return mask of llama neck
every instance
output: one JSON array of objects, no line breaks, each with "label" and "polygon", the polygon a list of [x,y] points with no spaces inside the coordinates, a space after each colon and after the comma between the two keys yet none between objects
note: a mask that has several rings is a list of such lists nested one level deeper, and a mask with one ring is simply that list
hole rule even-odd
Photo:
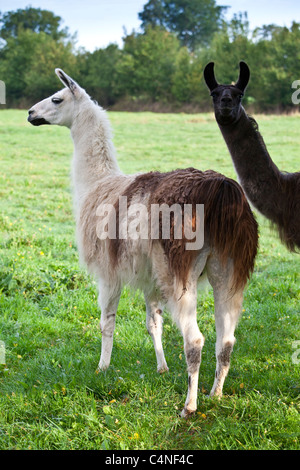
[{"label": "llama neck", "polygon": [[238,121],[232,124],[226,125],[219,125],[221,131],[230,153],[241,184],[247,196],[251,202],[260,212],[274,221],[277,217],[278,211],[281,205],[282,178],[282,174],[272,160],[268,152],[262,137],[258,131],[255,121],[247,116],[246,112],[242,109],[242,114]]},{"label": "llama neck", "polygon": [[89,100],[86,107],[82,106],[80,112],[75,119],[71,128],[71,135],[73,140],[74,146],[73,166],[72,171],[74,190],[75,202],[79,203],[95,185],[100,183],[103,178],[121,173],[116,159],[114,146],[113,146],[110,126],[105,111]]}]

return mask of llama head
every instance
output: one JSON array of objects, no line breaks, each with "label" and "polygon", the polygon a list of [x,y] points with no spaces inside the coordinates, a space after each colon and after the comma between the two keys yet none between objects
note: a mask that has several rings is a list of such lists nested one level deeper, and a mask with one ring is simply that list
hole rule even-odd
[{"label": "llama head", "polygon": [[76,109],[84,98],[89,98],[85,91],[70,77],[61,69],[58,68],[54,70],[58,77],[65,86],[64,88],[53,95],[35,104],[28,112],[29,113],[28,120],[33,125],[38,126],[46,124],[55,124],[70,127],[72,126],[74,116],[77,114]]},{"label": "llama head", "polygon": [[240,70],[239,77],[235,85],[222,85],[217,82],[214,73],[214,63],[211,62],[205,66],[204,73],[204,79],[211,93],[213,100],[214,109],[217,122],[221,125],[231,124],[237,121],[241,115],[243,109],[241,101],[250,78],[250,71],[248,65],[244,62],[240,61]]}]

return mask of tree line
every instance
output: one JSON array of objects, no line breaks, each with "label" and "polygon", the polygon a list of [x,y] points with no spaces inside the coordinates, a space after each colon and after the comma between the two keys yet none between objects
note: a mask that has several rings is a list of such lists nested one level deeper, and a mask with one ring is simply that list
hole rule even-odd
[{"label": "tree line", "polygon": [[76,47],[76,37],[71,35],[68,28],[62,28],[62,19],[49,11],[30,7],[0,14],[0,80],[5,81],[7,106],[24,108],[58,90],[58,83],[53,69],[60,67],[81,84],[98,103],[109,109],[124,109],[135,110],[144,109],[200,111],[211,109],[207,89],[203,79],[203,69],[208,62],[214,61],[217,81],[229,84],[237,79],[239,60],[247,61],[251,71],[251,79],[246,95],[246,104],[260,111],[270,112],[288,110],[296,107],[292,102],[292,83],[300,78],[300,23],[294,22],[288,28],[275,25],[264,25],[251,32],[246,12],[235,16],[228,22],[223,18],[227,7],[216,6],[215,0],[149,0],[140,14],[141,31],[124,35],[122,48],[115,43],[89,52]]}]

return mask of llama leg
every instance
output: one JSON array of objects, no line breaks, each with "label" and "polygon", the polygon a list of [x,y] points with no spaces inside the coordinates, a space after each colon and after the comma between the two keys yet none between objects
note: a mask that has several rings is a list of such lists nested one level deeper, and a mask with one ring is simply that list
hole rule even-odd
[{"label": "llama leg", "polygon": [[162,373],[169,370],[165,358],[162,343],[162,335],[163,325],[162,310],[159,304],[156,300],[152,300],[148,299],[145,294],[146,310],[147,314],[146,319],[146,326],[149,333],[152,338],[154,346],[157,362],[157,372]]},{"label": "llama leg", "polygon": [[115,324],[116,314],[121,292],[120,288],[113,288],[109,286],[102,282],[99,287],[99,297],[98,299],[101,310],[100,328],[102,333],[101,352],[100,360],[98,366],[97,371],[102,371],[108,368],[110,363],[111,356],[113,344],[113,335]]},{"label": "llama leg", "polygon": [[[215,319],[217,339],[216,344],[216,360],[217,360],[214,384],[210,393],[210,396],[222,396],[223,385],[229,370],[230,364],[230,358],[233,348],[235,342],[234,331],[239,318],[243,299],[243,292],[241,291],[234,295],[231,299],[219,298],[217,300],[215,295]],[[227,290],[227,296],[231,294]]]},{"label": "llama leg", "polygon": [[185,417],[195,412],[197,408],[197,397],[198,385],[199,371],[201,360],[201,353],[204,343],[204,337],[199,330],[197,322],[197,288],[193,289],[189,289],[175,305],[175,309],[172,309],[173,316],[183,336],[184,342],[184,348],[187,365],[188,375],[188,392],[184,407],[180,416]]},{"label": "llama leg", "polygon": [[[213,269],[208,268],[209,278],[214,290],[215,315],[216,335],[216,368],[214,384],[209,396],[217,396],[221,398],[224,382],[228,373],[230,365],[230,358],[235,341],[234,333],[241,312],[243,299],[243,288],[234,293],[230,292],[230,286],[229,281],[231,277],[230,267],[224,270],[216,262]],[[214,269],[218,266],[218,271]]]}]

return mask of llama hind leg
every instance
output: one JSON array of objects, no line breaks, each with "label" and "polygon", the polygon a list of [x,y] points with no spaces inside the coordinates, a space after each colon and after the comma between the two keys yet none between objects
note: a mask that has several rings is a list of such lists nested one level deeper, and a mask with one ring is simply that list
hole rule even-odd
[{"label": "llama hind leg", "polygon": [[121,292],[120,288],[115,286],[113,287],[109,286],[105,283],[101,283],[99,287],[99,297],[98,299],[101,310],[100,328],[102,333],[101,352],[100,360],[98,366],[97,371],[102,371],[108,368],[110,364],[110,362],[113,344],[113,335],[115,327],[116,314]]},{"label": "llama hind leg", "polygon": [[197,322],[197,290],[195,285],[194,289],[189,289],[180,299],[173,303],[172,314],[182,334],[184,341],[184,348],[188,374],[188,392],[184,407],[181,414],[182,417],[186,417],[196,411],[197,407],[197,399],[199,371],[201,360],[201,354],[204,343],[204,337],[200,331]]},{"label": "llama hind leg", "polygon": [[234,293],[230,291],[231,267],[230,265],[225,269],[221,267],[219,263],[215,262],[213,266],[209,266],[208,272],[210,281],[214,291],[215,315],[216,335],[216,367],[214,383],[209,396],[215,396],[222,397],[223,386],[229,371],[230,365],[230,359],[235,341],[234,333],[241,312],[243,299],[243,289],[240,289]]},{"label": "llama hind leg", "polygon": [[221,301],[219,300],[215,301],[215,319],[217,339],[216,344],[216,361],[217,359],[214,384],[210,393],[210,396],[216,396],[221,397],[224,383],[229,371],[230,365],[230,359],[235,341],[234,333],[240,314],[243,298],[243,292],[238,292],[230,299]]},{"label": "llama hind leg", "polygon": [[155,300],[148,299],[145,293],[146,311],[147,314],[146,319],[146,326],[149,333],[152,338],[156,356],[157,362],[157,372],[162,373],[169,370],[166,361],[164,354],[162,343],[162,335],[163,325],[162,310],[160,304]]}]

